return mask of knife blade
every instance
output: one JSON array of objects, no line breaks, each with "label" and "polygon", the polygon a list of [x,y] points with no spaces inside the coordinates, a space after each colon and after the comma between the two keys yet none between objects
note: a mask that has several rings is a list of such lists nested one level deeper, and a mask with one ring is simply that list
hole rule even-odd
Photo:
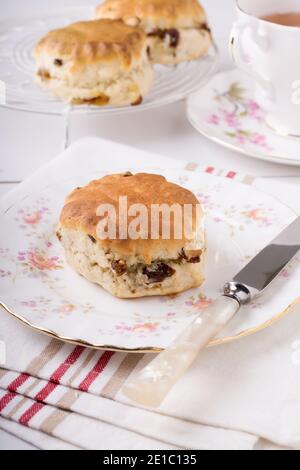
[{"label": "knife blade", "polygon": [[242,305],[246,304],[252,299],[265,290],[300,250],[300,216],[287,227],[268,245],[259,253],[229,282],[224,287],[223,294],[211,305],[202,312],[167,349],[162,352],[133,378],[126,383],[122,390],[127,397],[143,405],[155,407],[159,406],[172,387],[190,366],[202,349],[217,335],[239,310]]},{"label": "knife blade", "polygon": [[252,291],[252,296],[261,292],[271,283],[284,268],[294,257],[300,249],[300,217],[298,217],[287,227],[268,245],[253,258],[233,279],[233,281],[248,286]]}]

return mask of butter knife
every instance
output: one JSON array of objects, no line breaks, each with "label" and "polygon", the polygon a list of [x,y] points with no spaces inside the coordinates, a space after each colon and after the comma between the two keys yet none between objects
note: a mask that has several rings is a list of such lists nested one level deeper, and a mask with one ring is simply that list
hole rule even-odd
[{"label": "butter knife", "polygon": [[233,279],[224,286],[223,294],[210,306],[203,311],[177,338],[169,347],[159,354],[135,376],[126,383],[122,390],[127,397],[145,406],[158,407],[172,387],[191,365],[201,350],[218,334],[240,309],[244,305],[248,303],[267,288],[270,284],[294,257],[300,249],[300,217],[299,217],[285,229],[267,246],[248,263]]}]

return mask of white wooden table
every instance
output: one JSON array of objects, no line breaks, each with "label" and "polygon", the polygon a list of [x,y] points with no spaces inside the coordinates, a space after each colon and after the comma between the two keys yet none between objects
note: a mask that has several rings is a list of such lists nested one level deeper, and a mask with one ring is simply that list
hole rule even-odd
[{"label": "white wooden table", "polygon": [[[280,181],[289,187],[293,185],[296,189],[300,182],[300,169],[258,161],[222,148],[199,135],[186,120],[184,101],[155,110],[145,111],[131,115],[129,119],[126,115],[115,117],[72,117],[71,122],[70,143],[84,136],[98,136],[175,158],[198,162],[204,165],[210,165],[249,174],[266,177],[270,183],[267,190],[276,194],[276,182]],[[42,165],[58,154],[62,149],[64,136],[62,119],[56,116],[37,115],[0,109],[0,140],[1,144],[0,163],[0,197]],[[221,69],[232,68],[227,49],[228,38],[231,25],[235,17],[234,0],[201,0],[207,10],[221,54]],[[1,7],[1,16],[10,17],[26,15],[61,4],[60,0],[11,0]],[[0,430],[0,449],[33,449],[30,445]],[[280,198],[299,212],[299,203],[295,206],[295,200],[290,191],[282,191]],[[64,0],[64,6],[80,4],[96,5],[98,0]]]}]

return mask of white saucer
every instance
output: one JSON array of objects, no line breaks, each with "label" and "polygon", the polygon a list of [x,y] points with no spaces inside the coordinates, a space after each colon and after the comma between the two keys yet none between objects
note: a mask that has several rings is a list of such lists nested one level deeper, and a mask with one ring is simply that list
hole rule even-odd
[{"label": "white saucer", "polygon": [[300,138],[287,137],[276,134],[265,122],[265,112],[254,99],[254,82],[244,73],[236,69],[219,73],[212,78],[209,83],[198,92],[190,96],[187,101],[187,115],[190,122],[201,134],[218,143],[233,150],[258,159],[281,164],[300,166]]}]

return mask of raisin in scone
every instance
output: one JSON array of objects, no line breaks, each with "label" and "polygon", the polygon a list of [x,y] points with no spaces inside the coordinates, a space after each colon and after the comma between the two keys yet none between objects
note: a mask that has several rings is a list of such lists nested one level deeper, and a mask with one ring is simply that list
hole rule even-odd
[{"label": "raisin in scone", "polygon": [[35,49],[36,69],[37,82],[44,88],[66,102],[78,104],[85,103],[100,105],[111,105],[120,106],[132,104],[139,104],[150,89],[153,81],[153,70],[149,58],[148,39],[146,35],[141,29],[128,26],[122,22],[106,19],[74,23],[66,27],[49,32],[45,37],[40,40]]},{"label": "raisin in scone", "polygon": [[[201,285],[204,280],[203,271],[205,244],[202,209],[196,197],[188,190],[170,182],[160,175],[142,173],[136,174],[126,173],[105,176],[104,178],[90,182],[87,186],[75,190],[67,197],[61,213],[57,236],[64,248],[67,261],[78,272],[88,280],[98,284],[115,296],[125,298],[173,294]],[[124,219],[120,206],[120,198],[126,196],[128,209],[139,203],[146,209],[149,231],[140,233],[139,237],[125,238],[121,233],[121,223]],[[186,204],[191,209],[185,213],[185,218],[179,219],[175,217],[163,218],[158,231],[152,231],[154,225],[150,225],[154,206],[161,208],[163,203],[169,207],[174,204],[183,209]],[[116,213],[116,236],[104,238],[99,231],[99,222],[106,219],[99,215],[99,207],[105,208],[107,204],[114,206]],[[189,236],[186,236],[186,231],[176,231],[183,222],[190,227]],[[164,223],[169,223],[169,238],[164,231]],[[135,217],[128,217],[128,227]]]},{"label": "raisin in scone", "polygon": [[150,41],[150,54],[154,63],[167,64],[177,64],[181,62],[197,59],[204,55],[208,50],[212,41],[211,33],[205,11],[197,0],[106,0],[98,6],[95,14],[96,18],[107,18],[117,20],[122,20],[125,24],[141,28],[147,35]]}]

